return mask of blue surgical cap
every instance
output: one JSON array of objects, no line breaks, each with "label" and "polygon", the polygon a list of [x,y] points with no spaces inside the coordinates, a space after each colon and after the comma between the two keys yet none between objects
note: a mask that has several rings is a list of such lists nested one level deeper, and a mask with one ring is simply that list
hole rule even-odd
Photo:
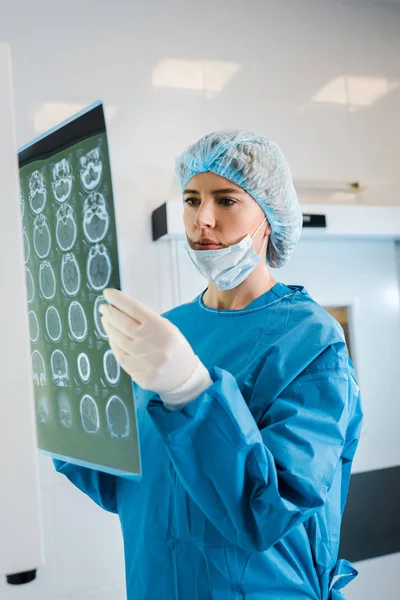
[{"label": "blue surgical cap", "polygon": [[301,210],[288,165],[277,144],[265,137],[251,132],[239,130],[223,130],[208,134],[186,149],[176,160],[176,172],[183,191],[192,177],[202,172],[212,172],[231,181],[242,188],[260,205],[270,224],[271,230],[267,252],[267,260],[271,267],[276,268],[283,266],[288,260],[293,249],[301,235],[303,219]]}]

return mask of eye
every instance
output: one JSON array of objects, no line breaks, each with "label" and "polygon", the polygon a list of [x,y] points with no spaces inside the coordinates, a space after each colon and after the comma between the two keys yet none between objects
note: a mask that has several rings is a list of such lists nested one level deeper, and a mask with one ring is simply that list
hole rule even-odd
[{"label": "eye", "polygon": [[194,206],[196,205],[191,203],[193,202],[198,202],[198,199],[193,197],[189,197],[184,199],[184,202],[190,206]]},{"label": "eye", "polygon": [[[236,202],[228,198],[222,198],[218,201],[223,205],[228,207],[231,206],[236,203]],[[228,202],[232,204],[227,204]]]}]

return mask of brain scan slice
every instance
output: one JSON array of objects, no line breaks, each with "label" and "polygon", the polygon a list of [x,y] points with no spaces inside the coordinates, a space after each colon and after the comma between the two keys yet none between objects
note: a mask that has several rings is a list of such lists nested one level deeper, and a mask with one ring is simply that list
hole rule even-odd
[{"label": "brain scan slice", "polygon": [[87,266],[87,278],[89,283],[94,290],[99,291],[105,288],[110,280],[112,269],[111,260],[107,248],[102,244],[96,244],[91,247],[88,257]]},{"label": "brain scan slice", "polygon": [[73,181],[73,177],[71,165],[68,159],[65,158],[53,165],[52,172],[52,188],[55,199],[60,203],[66,202],[69,198],[71,194]]},{"label": "brain scan slice", "polygon": [[72,208],[69,204],[64,204],[57,209],[56,218],[56,222],[55,231],[57,244],[61,250],[65,252],[71,250],[76,241],[77,235],[77,226],[75,214]]},{"label": "brain scan slice", "polygon": [[88,331],[88,327],[87,320],[84,310],[81,304],[77,301],[73,301],[69,306],[68,315],[68,321],[70,330],[72,335],[75,340],[80,342],[85,339]]},{"label": "brain scan slice", "polygon": [[73,418],[70,399],[65,391],[63,391],[58,394],[57,399],[58,411],[60,423],[63,427],[71,428],[73,425]]},{"label": "brain scan slice", "polygon": [[57,349],[52,352],[50,361],[52,374],[52,378],[55,384],[60,387],[66,387],[69,379],[69,374],[68,363],[65,354],[61,350]]},{"label": "brain scan slice", "polygon": [[34,311],[30,310],[28,313],[29,335],[32,342],[36,342],[38,340],[40,331],[38,319],[36,314]]},{"label": "brain scan slice", "polygon": [[38,401],[36,413],[38,422],[43,424],[48,422],[50,412],[48,399],[44,396],[42,396]]},{"label": "brain scan slice", "polygon": [[89,194],[84,203],[83,212],[83,228],[86,238],[92,243],[96,243],[102,240],[107,233],[110,221],[106,203],[104,196],[97,192]]},{"label": "brain scan slice", "polygon": [[36,217],[34,221],[33,232],[33,243],[35,251],[37,255],[40,259],[46,258],[50,252],[51,246],[51,236],[50,231],[46,217],[42,213]]},{"label": "brain scan slice", "polygon": [[47,192],[44,177],[42,173],[38,169],[30,174],[28,179],[29,195],[29,200],[30,206],[32,210],[35,214],[39,214],[43,210],[45,206],[47,197]]},{"label": "brain scan slice", "polygon": [[79,170],[81,183],[84,189],[88,191],[92,191],[97,188],[101,181],[103,171],[103,167],[101,159],[101,151],[98,146],[79,158]]},{"label": "brain scan slice", "polygon": [[50,300],[54,298],[56,291],[56,280],[53,268],[49,261],[45,261],[40,264],[39,271],[39,285],[41,293],[46,300]]},{"label": "brain scan slice", "polygon": [[53,306],[49,306],[46,311],[45,318],[45,324],[47,333],[49,337],[52,342],[57,342],[60,340],[62,333],[62,328],[61,319],[57,308]]},{"label": "brain scan slice", "polygon": [[108,339],[107,334],[103,327],[101,320],[101,314],[99,311],[99,307],[103,304],[107,304],[107,302],[102,294],[96,298],[94,305],[94,309],[93,313],[95,326],[97,332],[100,337],[105,340]]},{"label": "brain scan slice", "polygon": [[82,425],[84,429],[87,433],[98,433],[100,426],[100,422],[99,413],[97,405],[95,401],[90,395],[86,394],[82,399],[80,403],[80,413]]},{"label": "brain scan slice", "polygon": [[130,428],[129,427],[129,416],[128,411],[123,401],[117,396],[113,395],[106,404],[106,413],[107,427],[111,437],[121,439],[128,437]]},{"label": "brain scan slice", "polygon": [[91,367],[89,359],[87,355],[87,354],[83,352],[79,354],[77,361],[78,373],[83,382],[87,383],[89,381],[91,373]]},{"label": "brain scan slice", "polygon": [[106,379],[108,383],[112,385],[116,385],[119,381],[120,377],[120,366],[115,357],[113,351],[110,349],[105,352],[103,359],[103,367]]},{"label": "brain scan slice", "polygon": [[36,386],[42,386],[42,387],[47,385],[46,369],[45,367],[44,360],[41,354],[37,349],[33,351],[31,359],[32,363],[32,367],[33,379]]},{"label": "brain scan slice", "polygon": [[70,253],[63,255],[62,259],[61,274],[61,279],[63,287],[67,295],[71,296],[75,296],[78,292],[80,288],[81,280],[81,276],[77,260],[73,253]]}]

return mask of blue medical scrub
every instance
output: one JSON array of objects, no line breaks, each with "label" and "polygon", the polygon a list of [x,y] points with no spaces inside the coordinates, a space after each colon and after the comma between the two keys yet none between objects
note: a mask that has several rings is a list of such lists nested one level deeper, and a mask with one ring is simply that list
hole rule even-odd
[{"label": "blue medical scrub", "polygon": [[[102,507],[119,515],[124,541],[128,600],[301,600],[337,600],[344,597],[340,589],[357,574],[346,560],[337,561],[341,519],[347,494],[351,465],[359,439],[362,416],[359,391],[340,325],[314,301],[303,287],[278,284],[242,310],[216,310],[203,305],[202,296],[165,314],[182,332],[209,371],[214,384],[182,409],[170,413],[157,395],[134,385],[142,449],[143,479],[138,482],[57,461],[55,467]],[[342,574],[339,578],[332,587],[333,576]]]}]

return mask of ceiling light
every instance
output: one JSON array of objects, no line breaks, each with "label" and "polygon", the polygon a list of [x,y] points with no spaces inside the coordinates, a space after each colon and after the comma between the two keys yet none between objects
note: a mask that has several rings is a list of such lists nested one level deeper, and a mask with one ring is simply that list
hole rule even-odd
[{"label": "ceiling light", "polygon": [[368,77],[352,75],[343,75],[332,80],[314,95],[312,98],[313,102],[347,105],[358,108],[370,106],[392,91],[398,88],[400,84],[382,77]]},{"label": "ceiling light", "polygon": [[179,60],[181,59],[163,59],[154,69],[152,75],[152,82],[155,87],[170,88],[217,93],[222,91],[233,77],[240,70],[240,65],[235,63],[219,61]]}]

